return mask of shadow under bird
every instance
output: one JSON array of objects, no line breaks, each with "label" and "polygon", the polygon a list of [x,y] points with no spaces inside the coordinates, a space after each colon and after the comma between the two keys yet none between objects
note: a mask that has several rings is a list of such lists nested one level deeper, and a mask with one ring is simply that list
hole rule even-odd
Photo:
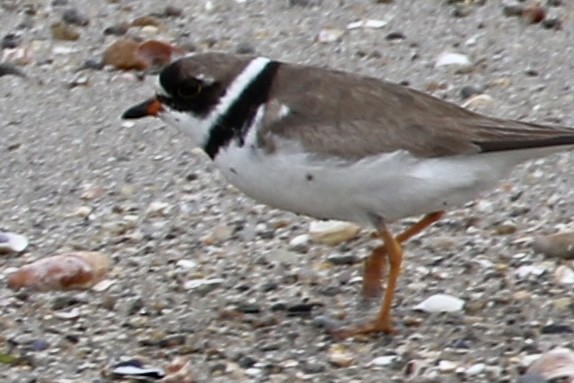
[{"label": "shadow under bird", "polygon": [[[281,62],[262,57],[239,56],[221,53],[204,53],[185,57],[166,66],[159,76],[159,85],[154,97],[127,110],[122,117],[128,119],[156,116],[190,136],[192,141],[206,152],[230,183],[254,199],[270,206],[318,218],[351,221],[374,227],[385,243],[373,251],[365,263],[362,294],[366,297],[378,297],[381,281],[387,268],[386,287],[378,315],[372,321],[336,331],[340,337],[377,332],[393,333],[391,310],[403,258],[402,244],[442,217],[445,211],[476,198],[480,193],[493,187],[520,163],[574,147],[574,129],[487,117],[406,87],[369,77],[339,71]],[[395,236],[389,229],[388,222],[422,214],[420,221]]]}]

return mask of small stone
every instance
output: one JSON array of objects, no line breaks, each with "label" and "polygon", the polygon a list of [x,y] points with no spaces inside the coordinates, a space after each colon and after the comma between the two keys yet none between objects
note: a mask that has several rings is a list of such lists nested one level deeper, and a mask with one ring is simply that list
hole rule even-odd
[{"label": "small stone", "polygon": [[406,39],[406,35],[404,33],[400,32],[391,32],[385,36],[385,39],[391,41],[399,40],[403,40]]},{"label": "small stone", "polygon": [[457,53],[446,52],[439,55],[435,63],[435,67],[437,68],[445,66],[452,66],[469,67],[472,65],[470,59],[465,55]]},{"label": "small stone", "polygon": [[290,240],[289,244],[289,248],[290,250],[302,253],[306,253],[309,249],[310,236],[307,234],[303,234],[295,237]]},{"label": "small stone", "polygon": [[24,251],[27,247],[29,242],[27,238],[22,235],[10,232],[0,232],[0,254],[5,253],[9,253],[14,252],[18,253]]},{"label": "small stone", "polygon": [[415,310],[423,311],[428,313],[449,312],[457,312],[462,310],[465,304],[463,300],[453,296],[445,294],[435,294],[426,299],[422,302],[414,307]]},{"label": "small stone", "polygon": [[89,18],[86,16],[80,13],[77,9],[73,8],[72,8],[65,11],[62,16],[62,20],[67,23],[79,26],[87,26],[89,23]]},{"label": "small stone", "polygon": [[22,40],[21,35],[14,33],[8,33],[2,38],[1,43],[1,48],[4,49],[12,49],[16,48],[20,45],[21,41]]},{"label": "small stone", "polygon": [[125,22],[123,23],[115,24],[104,29],[103,33],[105,34],[103,35],[110,35],[121,36],[126,34],[129,28],[129,24]]},{"label": "small stone", "polygon": [[440,360],[438,364],[438,368],[440,372],[445,373],[450,373],[455,371],[458,366],[458,364],[452,361],[444,360]]},{"label": "small stone", "polygon": [[130,39],[119,39],[107,48],[104,53],[102,61],[104,65],[108,65],[120,70],[142,70],[148,66],[138,54],[139,43],[136,42]]},{"label": "small stone", "polygon": [[545,236],[540,236],[535,238],[532,244],[534,250],[543,254],[549,257],[567,259],[574,259],[574,232],[564,232]]},{"label": "small stone", "polygon": [[522,280],[527,278],[531,275],[535,276],[533,277],[538,277],[542,275],[542,274],[546,272],[546,268],[542,266],[536,265],[525,265],[518,267],[514,272],[517,278]]},{"label": "small stone", "polygon": [[342,265],[352,265],[358,262],[360,260],[353,254],[348,253],[350,254],[333,253],[335,254],[330,254],[327,258],[327,262],[331,263],[331,264],[339,266]]},{"label": "small stone", "polygon": [[460,95],[463,100],[469,99],[471,97],[483,94],[483,90],[480,87],[469,85],[463,87],[460,91]]},{"label": "small stone", "polygon": [[213,227],[211,232],[207,237],[202,238],[202,242],[207,245],[211,245],[229,240],[234,235],[234,230],[231,226],[224,224],[220,224],[214,227]]},{"label": "small stone", "polygon": [[486,364],[484,363],[477,363],[467,368],[465,372],[467,376],[473,376],[478,375],[485,371],[486,369]]},{"label": "small stone", "polygon": [[555,272],[555,278],[558,283],[565,285],[569,285],[574,284],[574,272],[570,267],[563,265],[559,265],[561,266],[558,266]]},{"label": "small stone", "polygon": [[542,22],[542,26],[546,29],[561,30],[562,28],[562,21],[560,18],[554,17],[550,17],[552,18],[545,18]]},{"label": "small stone", "polygon": [[162,26],[162,22],[158,18],[154,16],[149,15],[147,16],[142,16],[135,19],[131,22],[131,25],[140,27],[151,26],[158,27]]},{"label": "small stone", "polygon": [[248,42],[244,41],[242,42],[241,42],[236,46],[235,51],[238,54],[253,54],[255,53],[255,49],[253,45]]},{"label": "small stone", "polygon": [[172,5],[168,5],[164,8],[163,12],[163,16],[166,17],[179,17],[183,15],[183,9],[179,7]]},{"label": "small stone", "polygon": [[378,29],[382,28],[388,24],[388,22],[381,20],[372,19],[368,19],[366,20],[362,20],[354,22],[351,23],[347,25],[347,29],[350,30],[363,28],[364,29]]},{"label": "small stone", "polygon": [[341,344],[334,344],[329,348],[328,353],[328,359],[330,363],[338,367],[349,367],[353,363],[355,359],[355,355],[345,346]]},{"label": "small stone", "polygon": [[550,325],[546,325],[541,328],[541,334],[569,334],[574,333],[574,331],[570,326],[562,324],[548,324]]},{"label": "small stone", "polygon": [[513,3],[504,4],[503,7],[503,12],[504,16],[509,17],[517,17],[521,16],[524,10],[524,7],[518,3],[512,2]]},{"label": "small stone", "polygon": [[220,278],[214,278],[210,279],[196,279],[185,282],[183,286],[185,290],[191,290],[200,294],[206,294],[218,288],[223,284],[224,280]]},{"label": "small stone", "polygon": [[531,24],[536,24],[541,22],[545,19],[546,15],[546,11],[543,7],[538,4],[533,4],[523,9],[521,17],[528,23]]},{"label": "small stone", "polygon": [[164,217],[168,216],[171,209],[172,209],[172,205],[166,202],[158,201],[153,201],[149,206],[145,213],[147,217]]},{"label": "small stone", "polygon": [[[0,77],[2,77],[8,75],[13,75],[25,78],[26,76],[21,70],[14,66],[14,64],[10,63],[0,63]],[[12,146],[8,146],[9,149]]]},{"label": "small stone", "polygon": [[316,39],[319,43],[333,43],[341,40],[346,31],[338,29],[331,28],[327,28],[320,31]]},{"label": "small stone", "polygon": [[361,227],[355,224],[347,222],[330,220],[332,221],[314,221],[310,223],[309,230],[309,234],[311,239],[316,242],[331,245],[336,245],[354,238],[359,234]]},{"label": "small stone", "polygon": [[396,355],[389,355],[385,356],[381,356],[374,359],[366,365],[369,366],[388,366],[392,364],[397,360],[400,358]]},{"label": "small stone", "polygon": [[77,41],[80,37],[80,33],[70,25],[62,22],[58,22],[51,25],[51,30],[52,38],[56,40],[69,41]]}]

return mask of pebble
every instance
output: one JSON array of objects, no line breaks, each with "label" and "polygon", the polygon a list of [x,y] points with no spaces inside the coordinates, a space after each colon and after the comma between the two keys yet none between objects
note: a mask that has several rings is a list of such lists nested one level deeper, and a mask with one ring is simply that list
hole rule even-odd
[{"label": "pebble", "polygon": [[121,23],[115,24],[104,29],[103,33],[105,34],[103,35],[110,35],[121,36],[126,34],[128,30],[130,25],[128,23],[124,22],[125,23]]},{"label": "pebble", "polygon": [[352,265],[358,262],[360,262],[359,261],[358,257],[351,253],[344,254],[338,253],[334,253],[327,256],[327,262],[331,263],[331,264],[339,266],[344,265]]},{"label": "pebble", "polygon": [[465,301],[453,296],[445,294],[436,294],[429,297],[422,302],[415,306],[413,309],[423,311],[428,313],[451,312],[457,312],[462,310],[465,304]]},{"label": "pebble", "polygon": [[289,249],[300,253],[305,253],[309,250],[310,236],[307,234],[302,234],[296,236],[290,240],[289,245]]},{"label": "pebble", "polygon": [[446,52],[439,55],[435,63],[435,67],[437,68],[445,66],[451,66],[470,67],[471,63],[470,59],[465,55],[457,53]]},{"label": "pebble", "polygon": [[155,201],[151,203],[150,204],[147,209],[145,215],[148,217],[164,217],[168,216],[171,209],[172,209],[172,205],[166,202],[159,201]]},{"label": "pebble", "polygon": [[396,355],[386,355],[388,356],[383,356],[377,357],[368,363],[367,366],[388,366],[392,364],[397,360],[400,358]]},{"label": "pebble", "polygon": [[63,22],[58,22],[51,25],[51,32],[53,40],[71,41],[75,41],[80,38],[80,34],[75,28],[70,25]]},{"label": "pebble", "polygon": [[146,63],[139,57],[138,52],[139,43],[138,43],[130,39],[123,38],[116,41],[105,50],[104,52],[102,61],[104,65],[108,65],[121,70],[142,70],[147,67]]},{"label": "pebble", "polygon": [[555,280],[559,283],[565,285],[569,285],[574,284],[574,272],[570,267],[563,265],[559,265],[555,271]]},{"label": "pebble", "polygon": [[338,367],[349,367],[354,361],[356,357],[347,347],[341,344],[334,344],[329,348],[328,353],[328,359],[330,363]]},{"label": "pebble", "polygon": [[465,374],[469,376],[473,376],[478,375],[485,371],[486,369],[486,364],[484,363],[478,363],[469,367],[465,370]]},{"label": "pebble", "polygon": [[1,41],[1,45],[0,45],[2,49],[12,49],[16,48],[21,44],[22,38],[20,34],[12,33],[8,33],[3,37]]},{"label": "pebble", "polygon": [[443,373],[450,373],[455,371],[458,366],[458,364],[452,361],[446,360],[440,360],[438,364],[438,370]]},{"label": "pebble", "polygon": [[200,294],[206,294],[218,288],[223,284],[224,280],[220,278],[214,278],[210,279],[197,279],[186,281],[183,286],[185,290],[192,290]]},{"label": "pebble", "polygon": [[309,224],[309,235],[312,240],[316,242],[331,245],[336,245],[354,238],[359,234],[361,227],[355,224],[347,222],[330,220],[331,221],[314,221]]},{"label": "pebble", "polygon": [[18,234],[10,232],[0,232],[0,254],[5,253],[17,253],[22,252],[28,247],[29,241],[25,236]]},{"label": "pebble", "polygon": [[89,23],[89,18],[74,8],[72,8],[65,11],[62,16],[62,20],[67,23],[79,26],[87,26]]},{"label": "pebble", "polygon": [[338,41],[341,40],[345,33],[345,32],[346,31],[338,29],[328,28],[320,31],[317,36],[316,40],[320,43],[333,43]]},{"label": "pebble", "polygon": [[383,20],[372,19],[368,19],[366,20],[362,20],[350,23],[346,26],[348,30],[361,29],[359,28],[366,29],[378,29],[382,28],[388,24],[388,22]]},{"label": "pebble", "polygon": [[543,254],[549,257],[567,259],[574,259],[574,232],[569,231],[550,235],[535,237],[532,246],[535,251]]}]

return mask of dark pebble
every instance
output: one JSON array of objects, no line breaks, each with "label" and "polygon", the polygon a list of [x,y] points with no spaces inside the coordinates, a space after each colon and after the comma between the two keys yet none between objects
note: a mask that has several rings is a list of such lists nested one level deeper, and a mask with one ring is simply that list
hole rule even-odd
[{"label": "dark pebble", "polygon": [[33,340],[29,345],[30,350],[33,351],[43,351],[49,348],[49,343],[43,340]]},{"label": "dark pebble", "polygon": [[302,7],[309,6],[320,5],[321,1],[322,0],[289,0],[289,6],[293,7],[294,6],[304,6]]},{"label": "dark pebble", "polygon": [[275,282],[266,282],[261,285],[260,290],[264,292],[267,292],[275,290],[280,286]]},{"label": "dark pebble", "polygon": [[305,363],[302,367],[302,371],[307,374],[316,374],[321,373],[325,371],[325,366],[318,363]]},{"label": "dark pebble", "polygon": [[476,95],[482,94],[483,92],[481,88],[475,86],[469,85],[470,86],[465,86],[461,88],[460,93],[461,98],[464,100]]},{"label": "dark pebble", "polygon": [[519,17],[523,14],[524,8],[524,7],[518,4],[511,4],[503,6],[503,12],[504,16],[509,17]]},{"label": "dark pebble", "polygon": [[406,37],[404,33],[400,32],[391,32],[385,37],[387,41],[388,40],[399,40],[406,39]]},{"label": "dark pebble", "polygon": [[178,346],[185,344],[187,338],[186,335],[182,334],[175,334],[173,335],[167,336],[166,338],[162,339],[158,342],[158,346],[162,348],[168,348]]},{"label": "dark pebble", "polygon": [[54,299],[51,306],[53,310],[62,310],[70,307],[73,306],[84,303],[84,302],[80,300],[73,296],[61,296]]},{"label": "dark pebble", "polygon": [[263,352],[276,351],[280,349],[280,345],[275,343],[270,343],[268,344],[264,344],[259,347],[259,350]]},{"label": "dark pebble", "polygon": [[63,6],[68,5],[68,0],[53,0],[51,4],[53,5],[51,6]]},{"label": "dark pebble", "polygon": [[571,327],[567,325],[555,324],[550,324],[552,325],[547,325],[543,327],[542,326],[541,333],[544,334],[557,334],[572,333],[574,332]]},{"label": "dark pebble", "polygon": [[247,368],[249,368],[253,366],[257,363],[257,360],[249,356],[244,356],[240,358],[238,362],[239,366],[246,369]]},{"label": "dark pebble", "polygon": [[168,17],[180,17],[183,13],[183,9],[173,5],[168,5],[164,8],[163,15],[163,16]]},{"label": "dark pebble", "polygon": [[298,304],[292,305],[287,307],[287,312],[288,316],[296,316],[309,317],[311,314],[312,310],[316,307],[318,307],[322,305],[318,303],[300,303],[302,304]]},{"label": "dark pebble", "polygon": [[119,23],[121,24],[116,24],[106,28],[103,30],[104,35],[108,35],[121,36],[126,34],[129,28],[129,24],[127,23]]},{"label": "dark pebble", "polygon": [[360,261],[359,260],[354,254],[344,254],[336,253],[328,256],[327,259],[328,262],[334,265],[352,265]]},{"label": "dark pebble", "polygon": [[246,304],[239,304],[236,308],[237,311],[247,314],[256,314],[261,312],[261,308],[258,305],[254,304],[244,303]]},{"label": "dark pebble", "polygon": [[13,64],[7,63],[1,63],[0,66],[0,77],[7,75],[13,75],[22,77],[26,77],[24,73],[15,66]]},{"label": "dark pebble", "polygon": [[134,299],[129,305],[128,311],[127,315],[132,316],[138,313],[145,305],[143,299],[139,298]]},{"label": "dark pebble", "polygon": [[213,374],[220,374],[225,373],[226,369],[226,365],[223,363],[217,363],[210,367],[210,373]]},{"label": "dark pebble", "polygon": [[194,181],[198,179],[198,175],[195,173],[188,173],[185,177],[186,181],[190,181],[188,182]]},{"label": "dark pebble", "polygon": [[525,72],[526,75],[534,77],[539,76],[539,72],[535,69],[531,68],[527,68]]},{"label": "dark pebble", "polygon": [[542,26],[546,29],[551,29],[558,30],[562,29],[562,21],[558,18],[547,18],[542,21]]},{"label": "dark pebble", "polygon": [[73,8],[72,8],[65,11],[62,16],[63,21],[69,24],[71,24],[79,26],[87,26],[89,23],[89,18],[86,16],[80,13],[77,9]]},{"label": "dark pebble", "polygon": [[13,33],[7,33],[2,39],[1,44],[1,48],[4,49],[10,49],[15,48],[20,45],[21,41],[21,36],[17,34]]},{"label": "dark pebble", "polygon": [[255,48],[248,42],[244,42],[241,42],[236,46],[235,51],[238,54],[251,54],[255,53]]},{"label": "dark pebble", "polygon": [[312,323],[315,327],[329,331],[332,331],[340,328],[342,324],[338,321],[334,319],[327,316],[320,315],[314,318],[313,317]]}]

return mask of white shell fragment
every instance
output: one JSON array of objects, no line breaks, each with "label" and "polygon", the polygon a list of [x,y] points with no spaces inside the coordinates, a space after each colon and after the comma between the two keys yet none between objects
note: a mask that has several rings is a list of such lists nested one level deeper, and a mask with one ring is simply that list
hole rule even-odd
[{"label": "white shell fragment", "polygon": [[430,313],[450,312],[454,312],[461,311],[465,305],[465,301],[453,296],[445,294],[436,294],[429,297],[422,302],[415,306],[414,309]]},{"label": "white shell fragment", "polygon": [[564,285],[569,285],[574,284],[574,272],[570,267],[563,265],[559,265],[561,266],[558,266],[555,272],[555,277],[557,282]]},{"label": "white shell fragment", "polygon": [[343,36],[345,32],[344,30],[336,29],[323,29],[318,33],[317,37],[317,41],[321,43],[331,43],[339,41]]},{"label": "white shell fragment", "polygon": [[555,379],[568,379],[567,382],[571,382],[574,378],[574,353],[572,350],[565,348],[556,348],[545,353],[528,368],[527,372],[530,374],[538,374],[549,381],[553,381]]},{"label": "white shell fragment", "polygon": [[361,227],[355,224],[341,221],[330,220],[332,221],[314,221],[310,223],[309,230],[309,234],[311,239],[316,242],[332,245],[336,245],[354,238],[358,235]]},{"label": "white shell fragment", "polygon": [[368,363],[367,366],[388,366],[395,362],[399,357],[396,355],[386,355],[388,356],[383,356],[377,357]]},{"label": "white shell fragment", "polygon": [[26,237],[15,233],[7,232],[0,232],[0,253],[20,252],[24,251],[27,247],[29,243]]},{"label": "white shell fragment", "polygon": [[465,55],[457,53],[446,52],[439,55],[435,64],[435,68],[446,66],[460,66],[467,67],[471,65],[470,59]]},{"label": "white shell fragment", "polygon": [[362,28],[365,29],[378,29],[382,28],[388,24],[388,22],[383,20],[372,19],[368,19],[366,20],[362,20],[350,23],[347,25],[347,29],[350,30]]}]

